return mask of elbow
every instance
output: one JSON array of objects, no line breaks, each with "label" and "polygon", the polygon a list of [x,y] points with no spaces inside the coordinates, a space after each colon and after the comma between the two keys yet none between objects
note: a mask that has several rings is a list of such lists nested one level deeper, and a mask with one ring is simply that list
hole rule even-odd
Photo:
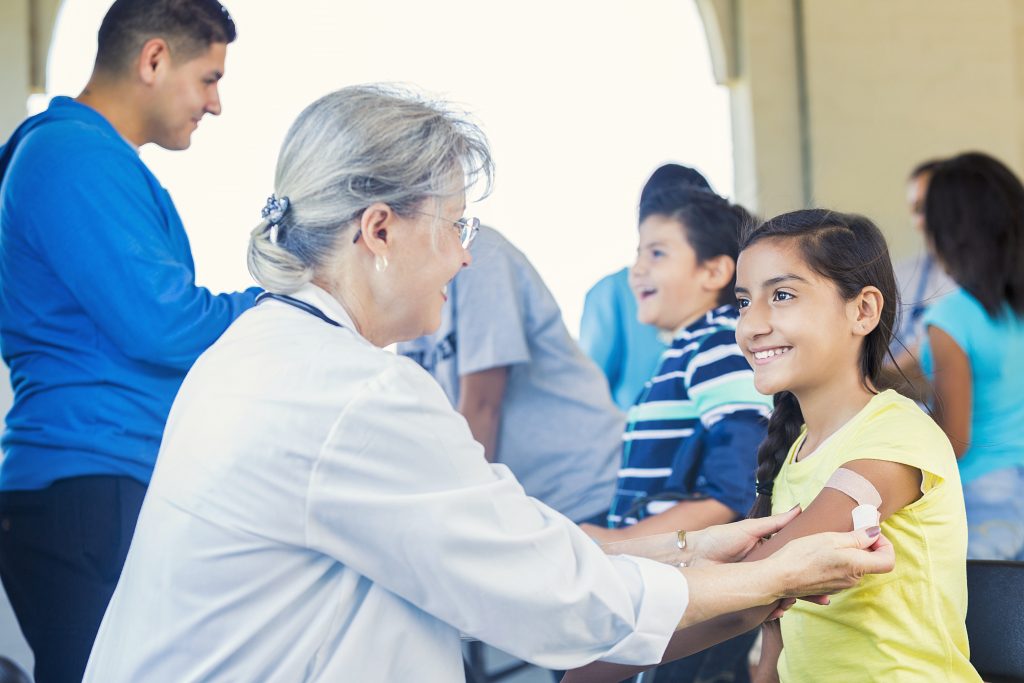
[{"label": "elbow", "polygon": [[124,351],[125,356],[138,362],[160,366],[188,370],[203,350],[194,348],[194,344],[180,338],[171,331],[159,330],[150,330],[136,335],[125,344]]}]

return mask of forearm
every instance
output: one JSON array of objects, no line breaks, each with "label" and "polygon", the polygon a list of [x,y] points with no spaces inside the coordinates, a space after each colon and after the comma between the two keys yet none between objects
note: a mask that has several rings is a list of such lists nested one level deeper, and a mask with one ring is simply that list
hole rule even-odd
[{"label": "forearm", "polygon": [[781,632],[781,625],[776,621],[766,622],[762,627],[762,638],[761,655],[754,678],[752,683],[779,683],[778,664],[782,650],[783,644]]},{"label": "forearm", "polygon": [[[755,628],[765,619],[774,607],[775,602],[768,605],[748,608],[735,613],[718,615],[705,623],[684,627],[673,635],[662,659],[663,663],[693,654]],[[563,683],[616,683],[646,670],[647,668],[613,664],[601,660],[566,674]],[[685,610],[689,614],[695,594],[694,584],[690,584],[690,603]],[[687,614],[683,613],[683,620],[685,623]],[[688,582],[691,575],[687,575]]]},{"label": "forearm", "polygon": [[484,447],[484,455],[488,462],[494,462],[497,454],[497,438],[500,425],[500,406],[490,406],[477,404],[467,405],[460,402],[459,411],[466,419],[474,439]]},{"label": "forearm", "polygon": [[465,375],[460,378],[460,394],[458,410],[466,419],[474,439],[484,447],[485,457],[489,462],[494,462],[498,459],[497,446],[503,401],[508,369],[503,366]]},{"label": "forearm", "polygon": [[605,539],[618,541],[681,530],[694,531],[704,529],[710,526],[727,523],[736,519],[736,513],[718,500],[708,498],[703,500],[689,501],[682,501],[662,513],[645,518],[634,525],[613,530],[609,530],[610,534]]}]

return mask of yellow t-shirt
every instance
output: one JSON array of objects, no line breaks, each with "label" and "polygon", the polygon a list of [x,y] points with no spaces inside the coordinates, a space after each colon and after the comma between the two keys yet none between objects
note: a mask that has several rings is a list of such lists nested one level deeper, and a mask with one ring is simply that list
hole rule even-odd
[{"label": "yellow t-shirt", "polygon": [[915,403],[893,391],[882,392],[811,454],[798,462],[793,459],[806,435],[806,427],[792,447],[773,487],[773,512],[787,511],[798,503],[806,510],[835,470],[853,460],[868,459],[899,462],[923,471],[922,497],[889,517],[880,526],[896,548],[896,567],[890,574],[866,576],[856,587],[833,596],[829,607],[799,602],[781,619],[784,648],[778,667],[782,683],[801,683],[810,681],[849,682],[914,682],[981,681],[969,661],[969,646],[964,622],[967,608],[966,574],[965,569],[967,533],[963,497],[955,456],[945,434]]}]

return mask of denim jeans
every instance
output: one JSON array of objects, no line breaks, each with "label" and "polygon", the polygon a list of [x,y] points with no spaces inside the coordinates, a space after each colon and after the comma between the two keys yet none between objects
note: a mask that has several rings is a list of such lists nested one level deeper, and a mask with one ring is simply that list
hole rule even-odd
[{"label": "denim jeans", "polygon": [[1024,467],[1016,466],[990,472],[965,484],[964,491],[968,528],[968,558],[994,560],[1024,560]]}]

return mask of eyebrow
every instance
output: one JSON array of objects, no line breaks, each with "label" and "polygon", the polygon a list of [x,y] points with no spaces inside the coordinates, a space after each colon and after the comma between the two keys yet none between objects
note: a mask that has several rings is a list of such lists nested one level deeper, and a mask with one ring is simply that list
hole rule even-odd
[{"label": "eyebrow", "polygon": [[[788,273],[765,280],[762,284],[762,289],[766,289],[788,281],[796,281],[806,283],[810,282],[807,279],[795,274]],[[747,293],[748,289],[738,286],[735,288],[735,292],[742,292]]]}]

